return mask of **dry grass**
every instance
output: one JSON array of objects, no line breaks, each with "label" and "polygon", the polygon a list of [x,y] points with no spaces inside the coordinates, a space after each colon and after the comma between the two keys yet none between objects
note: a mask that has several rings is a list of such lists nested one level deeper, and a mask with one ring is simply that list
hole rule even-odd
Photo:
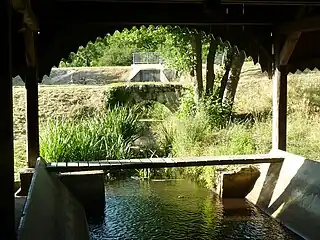
[{"label": "dry grass", "polygon": [[[271,91],[272,83],[266,74],[262,74],[257,67],[250,63],[245,63],[235,101],[235,109],[238,114],[250,114],[255,122],[251,124],[249,130],[246,124],[235,124],[227,130],[223,130],[226,141],[221,142],[218,146],[204,146],[199,150],[203,155],[208,154],[223,154],[236,153],[232,149],[233,144],[243,144],[239,139],[243,136],[247,136],[249,140],[255,138],[255,152],[264,152],[268,151],[271,145]],[[288,123],[288,151],[306,156],[311,159],[320,159],[320,131],[318,131],[320,122],[320,74],[317,70],[289,76]],[[84,107],[95,108],[100,108],[102,105],[102,95],[105,87],[101,86],[79,85],[43,85],[39,87],[39,109],[40,127],[46,120],[60,116],[67,116],[71,115],[76,111]],[[15,171],[18,172],[19,168],[26,166],[25,147],[25,92],[24,87],[14,87],[14,126],[15,148]],[[242,151],[249,150],[245,144]]]},{"label": "dry grass", "polygon": [[[293,74],[289,74],[288,79],[288,144],[287,151],[298,154],[314,160],[320,159],[320,133],[319,129],[320,119],[320,71],[306,71],[302,73],[300,72]],[[250,113],[257,119],[252,129],[260,129],[257,133],[257,137],[265,144],[267,144],[265,136],[271,139],[271,121],[272,93],[272,81],[268,79],[267,74],[261,74],[252,63],[246,63],[243,70],[235,102],[235,108],[238,113]],[[260,149],[267,149],[266,145]],[[265,116],[262,120],[259,116]]]},{"label": "dry grass", "polygon": [[[88,107],[98,108],[102,106],[103,92],[106,88],[99,86],[73,86],[70,85],[66,86],[39,86],[39,110],[40,132],[42,126],[47,120],[61,116],[67,116],[71,115],[81,108]],[[15,161],[15,172],[17,173],[20,167],[26,167],[26,156],[25,152],[26,140],[26,133],[25,128],[26,124],[25,115],[25,91],[24,87],[14,87],[13,93],[14,99],[14,107],[13,111],[14,117]]]}]

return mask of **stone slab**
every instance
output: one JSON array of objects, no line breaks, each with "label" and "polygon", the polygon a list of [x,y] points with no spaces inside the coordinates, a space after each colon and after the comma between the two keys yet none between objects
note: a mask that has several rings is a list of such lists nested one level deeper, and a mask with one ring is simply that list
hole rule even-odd
[{"label": "stone slab", "polygon": [[285,158],[284,163],[264,163],[259,165],[259,169],[261,174],[254,187],[247,197],[247,199],[271,216],[281,222],[290,229],[299,235],[306,239],[312,240],[316,240],[320,239],[320,162],[305,159],[303,157],[277,150],[274,154],[281,155]]},{"label": "stone slab", "polygon": [[18,230],[18,239],[23,240],[44,240],[42,239],[51,240],[63,239],[74,240],[89,240],[88,226],[84,210],[80,203],[73,197],[68,190],[55,175],[49,173],[46,169],[46,164],[43,160],[38,159],[31,183]]}]

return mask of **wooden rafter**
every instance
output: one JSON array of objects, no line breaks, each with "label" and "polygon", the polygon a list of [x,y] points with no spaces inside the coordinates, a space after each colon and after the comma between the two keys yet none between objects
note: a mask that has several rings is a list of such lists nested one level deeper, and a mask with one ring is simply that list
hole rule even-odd
[{"label": "wooden rafter", "polygon": [[303,0],[220,0],[222,4],[244,4],[263,5],[279,5],[294,6],[298,5],[299,6],[307,6],[305,5],[315,6],[320,5],[320,1],[316,0],[307,0],[309,1]]},{"label": "wooden rafter", "polygon": [[[269,14],[272,10],[272,8],[259,9],[251,7],[246,8],[246,14],[243,14],[241,6],[234,6],[229,8],[230,14],[226,13],[225,8],[217,7],[210,12],[206,12],[202,4],[195,4],[191,3],[185,4],[174,3],[170,4],[150,3],[123,3],[119,2],[101,3],[98,9],[96,4],[84,3],[80,3],[76,5],[69,2],[57,4],[56,9],[58,15],[54,18],[46,18],[45,24],[79,24],[79,25],[91,23],[97,25],[115,26],[116,25],[148,24],[196,25],[214,25],[259,26],[272,26],[277,19],[270,18]],[[115,14],[106,14],[106,11],[110,12]],[[148,9],[147,15],[144,9]],[[46,17],[42,16],[43,20]]]},{"label": "wooden rafter", "polygon": [[290,34],[286,39],[286,40],[281,50],[280,54],[279,65],[287,65],[291,56],[298,41],[301,35],[301,32],[297,32]]},{"label": "wooden rafter", "polygon": [[319,31],[320,29],[320,16],[313,16],[315,17],[311,17],[295,21],[286,23],[280,26],[277,30],[278,33],[282,34],[286,34],[296,32],[302,32]]},{"label": "wooden rafter", "polygon": [[[298,41],[300,38],[302,32],[298,30],[297,31],[293,31],[288,34],[284,44],[280,52],[279,59],[278,58],[280,67],[281,66],[283,66],[287,65],[292,54]],[[305,6],[301,6],[303,7],[300,7],[296,15],[296,21],[301,21],[301,19],[306,15],[308,8]]]},{"label": "wooden rafter", "polygon": [[299,69],[311,68],[311,69],[316,66],[320,66],[320,58],[304,58],[300,59],[295,59],[294,61],[290,61],[290,63],[288,65],[288,70],[291,71],[295,71],[297,69],[301,70]]},{"label": "wooden rafter", "polygon": [[268,60],[272,62],[272,57],[270,53],[268,51],[261,43],[259,39],[253,34],[249,32],[246,34],[252,39],[255,44],[263,53],[268,59]]}]

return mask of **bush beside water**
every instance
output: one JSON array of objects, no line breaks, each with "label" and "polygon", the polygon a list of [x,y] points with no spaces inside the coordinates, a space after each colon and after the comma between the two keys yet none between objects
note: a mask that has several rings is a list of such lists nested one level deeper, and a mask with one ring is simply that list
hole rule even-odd
[{"label": "bush beside water", "polygon": [[72,118],[62,118],[49,121],[45,129],[41,135],[41,156],[48,161],[94,161],[108,159],[126,159],[132,156],[131,149],[133,142],[138,139],[142,131],[142,125],[139,121],[139,115],[136,108],[119,107],[108,111],[95,114],[94,116],[76,116]]}]

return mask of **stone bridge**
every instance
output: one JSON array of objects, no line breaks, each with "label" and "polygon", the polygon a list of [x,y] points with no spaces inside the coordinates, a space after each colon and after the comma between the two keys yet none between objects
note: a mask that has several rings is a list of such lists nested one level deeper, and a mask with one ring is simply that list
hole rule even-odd
[{"label": "stone bridge", "polygon": [[165,105],[169,109],[173,112],[178,110],[180,97],[182,96],[184,90],[186,90],[186,87],[180,84],[164,83],[158,84],[142,83],[137,84],[131,84],[112,87],[108,90],[105,93],[107,104],[110,106],[115,106],[118,104],[122,105],[127,104],[134,104],[146,102],[155,101]]}]

